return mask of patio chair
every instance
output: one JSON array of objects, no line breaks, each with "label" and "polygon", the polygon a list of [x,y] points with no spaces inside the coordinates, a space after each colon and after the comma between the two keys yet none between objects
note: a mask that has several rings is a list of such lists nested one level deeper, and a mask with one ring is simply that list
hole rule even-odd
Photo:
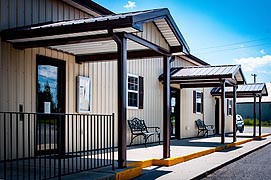
[{"label": "patio chair", "polygon": [[213,131],[213,134],[215,134],[215,129],[214,125],[205,125],[204,121],[203,121],[199,119],[195,121],[196,125],[197,125],[198,131],[197,138],[201,132],[203,135],[201,136],[203,136],[207,135],[208,138],[208,134],[209,131]]},{"label": "patio chair", "polygon": [[[149,137],[153,135],[157,135],[159,142],[160,145],[160,127],[147,127],[144,120],[141,120],[137,118],[133,118],[132,120],[128,120],[128,124],[130,128],[131,132],[131,140],[130,145],[132,144],[134,139],[139,136],[143,136],[144,142],[145,142],[145,146],[146,148],[146,144]],[[148,130],[152,129],[155,131],[150,131]]]}]

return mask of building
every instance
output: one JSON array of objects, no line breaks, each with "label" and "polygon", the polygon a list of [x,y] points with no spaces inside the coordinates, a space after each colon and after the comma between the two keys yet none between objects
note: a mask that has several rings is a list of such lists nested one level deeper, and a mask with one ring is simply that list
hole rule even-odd
[{"label": "building", "polygon": [[[12,1],[1,1],[0,78],[1,86],[0,90],[1,136],[1,158],[5,161],[15,159],[15,160],[27,158],[30,165],[30,159],[46,165],[44,158],[52,154],[57,156],[58,160],[52,168],[59,164],[61,173],[61,162],[68,157],[79,157],[81,163],[82,155],[92,155],[112,153],[112,146],[119,147],[119,166],[125,166],[126,160],[126,144],[130,141],[129,130],[126,126],[126,120],[135,117],[145,120],[148,126],[160,126],[164,144],[164,157],[169,157],[169,138],[189,138],[198,135],[195,120],[202,119],[208,124],[213,124],[217,127],[221,127],[219,133],[232,132],[233,121],[224,119],[233,119],[230,115],[226,117],[215,111],[216,103],[225,103],[223,98],[215,98],[210,94],[211,88],[227,84],[231,86],[245,82],[240,66],[212,66],[190,54],[189,48],[168,9],[158,9],[135,12],[116,14],[92,1],[82,0],[38,0]],[[100,161],[100,166],[95,164],[93,168],[109,165]],[[157,142],[158,138],[152,137],[148,142]],[[142,139],[137,138],[135,144],[143,143]],[[170,113],[171,117],[172,130],[170,135]],[[48,177],[54,177],[54,173],[50,173]],[[223,117],[221,121],[215,115]]]},{"label": "building", "polygon": [[[254,119],[254,115],[253,111],[254,107],[254,99],[252,98],[239,98],[237,102],[237,113],[241,115],[245,119]],[[270,121],[271,119],[271,97],[270,93],[267,95],[269,96],[264,96],[261,101],[262,111],[262,120],[265,121]],[[271,91],[271,82],[267,83],[266,82],[266,87],[268,92],[269,92]],[[257,103],[256,105],[256,109],[259,109],[259,101],[260,100],[256,99]],[[259,113],[256,113],[256,118],[259,119]]]}]

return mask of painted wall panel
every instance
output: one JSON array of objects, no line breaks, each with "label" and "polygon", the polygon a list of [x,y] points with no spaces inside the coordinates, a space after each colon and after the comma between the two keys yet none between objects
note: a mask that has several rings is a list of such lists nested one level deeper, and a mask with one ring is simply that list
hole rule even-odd
[{"label": "painted wall panel", "polygon": [[61,1],[55,0],[19,0],[21,1],[15,0],[0,0],[1,16],[1,26],[0,30],[3,29],[12,28],[20,26],[25,26],[27,25],[41,23],[54,21],[58,21],[79,18],[90,17],[92,16],[67,4]]},{"label": "painted wall panel", "polygon": [[151,22],[149,23],[145,23],[143,26],[143,32],[140,32],[134,33],[138,36],[147,40],[151,42],[156,43],[160,46],[166,49],[170,49],[169,48],[168,44],[165,39],[161,34],[157,27]]}]

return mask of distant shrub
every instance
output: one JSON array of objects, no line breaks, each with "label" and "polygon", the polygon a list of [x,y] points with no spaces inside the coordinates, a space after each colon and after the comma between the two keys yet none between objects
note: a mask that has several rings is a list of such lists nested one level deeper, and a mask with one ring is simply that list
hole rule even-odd
[{"label": "distant shrub", "polygon": [[[244,124],[248,126],[253,126],[254,124],[254,120],[252,119],[244,119]],[[267,127],[271,126],[271,120],[267,121],[262,121],[262,125],[263,127]],[[257,118],[256,120],[256,126],[260,125],[259,124],[259,120]]]}]

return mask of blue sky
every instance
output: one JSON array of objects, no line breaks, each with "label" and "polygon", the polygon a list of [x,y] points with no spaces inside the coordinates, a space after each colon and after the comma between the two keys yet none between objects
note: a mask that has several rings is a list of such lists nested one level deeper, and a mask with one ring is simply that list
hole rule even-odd
[{"label": "blue sky", "polygon": [[271,0],[182,0],[132,0],[128,2],[127,0],[94,0],[94,1],[116,13],[161,8],[168,8],[190,48],[192,54],[213,65],[232,64],[241,64],[246,78],[247,82],[253,82],[253,78],[251,74],[257,74],[257,82],[271,82]]}]

